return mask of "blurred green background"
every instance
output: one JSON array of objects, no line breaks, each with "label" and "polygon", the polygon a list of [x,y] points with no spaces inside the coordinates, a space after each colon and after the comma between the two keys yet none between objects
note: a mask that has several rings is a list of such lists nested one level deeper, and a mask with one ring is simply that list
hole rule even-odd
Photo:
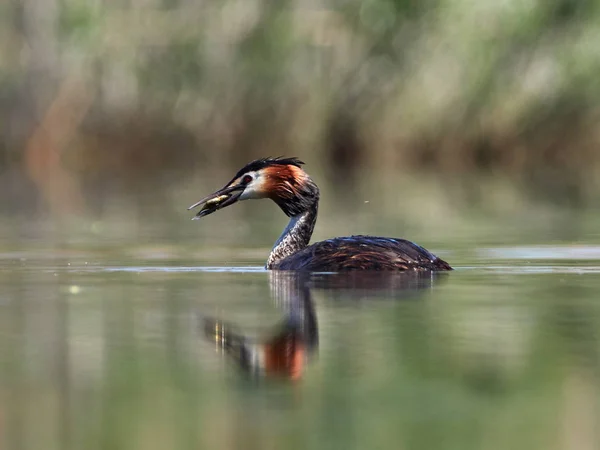
[{"label": "blurred green background", "polygon": [[[232,172],[251,159],[268,155],[295,155],[304,160],[324,192],[326,233],[405,231],[438,243],[453,240],[511,240],[511,228],[535,221],[533,236],[550,223],[559,222],[560,234],[550,238],[575,239],[598,227],[594,212],[600,201],[599,98],[600,2],[593,0],[368,0],[187,1],[183,0],[12,0],[0,4],[0,200],[7,234],[22,234],[22,219],[52,218],[53,233],[77,234],[83,227],[79,219],[96,222],[95,231],[132,238],[123,230],[147,227],[152,236],[168,238],[174,223],[182,223],[186,207],[230,178]],[[346,229],[332,218],[345,211],[347,217],[374,218],[360,230]],[[224,241],[239,238],[246,241],[258,230],[238,225]],[[184,224],[177,236],[224,236]],[[260,213],[269,236],[282,227],[268,228],[272,214],[265,208]],[[390,229],[370,228],[392,216]],[[250,213],[239,206],[240,216]]]}]

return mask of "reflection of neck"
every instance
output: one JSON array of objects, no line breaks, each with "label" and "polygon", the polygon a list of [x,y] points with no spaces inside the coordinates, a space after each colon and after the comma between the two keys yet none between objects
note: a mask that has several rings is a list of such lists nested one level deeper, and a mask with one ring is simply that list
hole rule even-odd
[{"label": "reflection of neck", "polygon": [[318,328],[317,319],[309,284],[310,276],[307,272],[281,271],[276,270],[269,272],[271,295],[279,309],[283,312],[284,318],[284,328],[288,334],[292,334],[298,337],[309,354],[316,352],[318,345]]},{"label": "reflection of neck", "polygon": [[318,206],[318,201],[315,201],[308,209],[296,215],[292,216],[286,228],[276,242],[269,256],[266,266],[267,269],[272,269],[276,263],[293,254],[305,248],[308,244],[312,235],[317,216]]}]

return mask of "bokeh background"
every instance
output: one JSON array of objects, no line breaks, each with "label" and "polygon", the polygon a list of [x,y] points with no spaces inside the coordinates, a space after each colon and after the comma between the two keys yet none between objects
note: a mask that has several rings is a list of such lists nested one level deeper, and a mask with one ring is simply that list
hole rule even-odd
[{"label": "bokeh background", "polygon": [[22,236],[39,238],[36,244],[83,241],[173,243],[187,240],[269,246],[286,221],[274,207],[243,205],[211,217],[207,226],[187,222],[186,207],[224,183],[242,165],[256,157],[284,155],[301,157],[323,190],[323,205],[316,237],[365,232],[407,236],[440,247],[466,243],[589,239],[600,224],[594,212],[600,202],[599,100],[600,38],[600,2],[593,0],[366,0],[224,0],[11,0],[0,4],[0,201],[5,246]]},{"label": "bokeh background", "polygon": [[[600,212],[600,0],[0,0],[0,449],[353,449],[598,449],[600,426]],[[196,222],[185,208],[223,185],[249,160],[270,155],[298,156],[322,190],[315,239],[360,233],[411,238],[459,268],[438,284],[408,297],[391,290],[382,297],[323,289],[314,294],[322,346],[298,384],[245,383],[198,331],[197,314],[220,317],[252,331],[264,331],[282,319],[266,273],[259,268],[288,219],[270,202],[242,202]]]}]

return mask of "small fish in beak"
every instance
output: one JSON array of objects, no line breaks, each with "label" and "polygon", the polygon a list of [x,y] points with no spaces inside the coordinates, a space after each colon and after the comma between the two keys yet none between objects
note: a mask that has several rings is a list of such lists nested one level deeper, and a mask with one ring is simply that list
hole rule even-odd
[{"label": "small fish in beak", "polygon": [[206,216],[220,209],[230,205],[236,202],[243,191],[244,187],[242,186],[229,186],[218,191],[190,206],[188,211],[201,205],[203,206],[198,213],[191,220],[196,220]]},{"label": "small fish in beak", "polygon": [[220,203],[221,203],[226,200],[231,196],[227,194],[223,194],[225,195],[220,195],[214,198],[208,200],[202,208],[202,210],[211,208],[212,207],[218,207]]}]

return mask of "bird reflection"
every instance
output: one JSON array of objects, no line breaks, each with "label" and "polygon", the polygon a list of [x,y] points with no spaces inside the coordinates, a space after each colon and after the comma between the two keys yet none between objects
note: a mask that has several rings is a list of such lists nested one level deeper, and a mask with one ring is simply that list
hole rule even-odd
[{"label": "bird reflection", "polygon": [[334,298],[340,295],[344,298],[369,297],[379,297],[401,299],[413,298],[418,294],[432,287],[443,275],[416,273],[353,272],[322,274],[311,274],[304,272],[282,271],[269,272],[271,294],[278,308],[283,314],[283,320],[271,329],[264,338],[254,338],[245,334],[234,324],[218,318],[202,318],[204,335],[207,340],[216,344],[217,351],[228,355],[245,375],[258,379],[272,379],[297,380],[301,378],[307,365],[318,351],[319,335],[317,317],[310,289],[323,289]]},{"label": "bird reflection", "polygon": [[215,318],[203,318],[204,336],[217,344],[217,350],[230,356],[243,372],[257,378],[278,378],[296,380],[302,376],[306,364],[318,348],[318,333],[317,320],[306,274],[290,272],[270,272],[271,292],[277,306],[283,313],[283,320],[277,325],[263,338],[256,339],[243,334],[234,324]]}]

